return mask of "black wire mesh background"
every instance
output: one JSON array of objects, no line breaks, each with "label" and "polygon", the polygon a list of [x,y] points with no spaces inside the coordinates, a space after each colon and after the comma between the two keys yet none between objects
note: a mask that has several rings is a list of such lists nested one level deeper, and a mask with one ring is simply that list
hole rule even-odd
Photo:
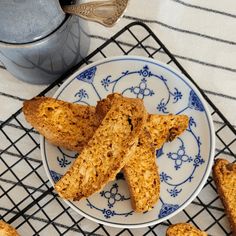
[{"label": "black wire mesh background", "polygon": [[[119,229],[100,225],[80,216],[66,205],[57,195],[53,190],[45,174],[41,159],[39,143],[39,135],[25,120],[20,109],[0,126],[0,218],[11,224],[18,230],[21,235],[123,235],[165,235],[166,228],[171,224],[181,222],[189,222],[204,230],[210,235],[231,235],[229,225],[221,203],[217,194],[215,186],[211,176],[208,179],[203,189],[197,198],[186,208],[176,216],[165,222],[154,226],[138,229]],[[188,78],[194,82],[192,79],[161,42],[147,26],[139,22],[134,22],[124,28],[109,40],[46,89],[40,95],[51,96],[58,88],[67,76],[80,67],[105,57],[121,55],[139,55],[153,58],[169,64],[184,73]],[[200,90],[207,101],[211,110],[216,132],[216,147],[215,157],[223,157],[232,162],[236,162],[236,131],[224,117],[205,94]]]}]

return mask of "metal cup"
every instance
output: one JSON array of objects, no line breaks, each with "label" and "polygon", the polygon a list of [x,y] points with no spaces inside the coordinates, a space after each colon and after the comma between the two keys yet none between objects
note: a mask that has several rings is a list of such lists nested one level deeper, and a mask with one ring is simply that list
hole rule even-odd
[{"label": "metal cup", "polygon": [[62,9],[58,0],[0,0],[0,41],[8,43],[25,43],[32,42],[36,40],[40,39],[46,36],[55,30],[61,25],[64,20],[66,16]]},{"label": "metal cup", "polygon": [[82,58],[86,56],[89,46],[90,40],[85,31],[87,30],[87,22],[76,16],[68,16],[61,26],[45,37],[33,42],[21,44],[16,44],[0,42],[0,61],[3,63],[7,70],[17,78],[26,82],[37,84],[47,84],[51,83],[66,71],[79,62]]}]

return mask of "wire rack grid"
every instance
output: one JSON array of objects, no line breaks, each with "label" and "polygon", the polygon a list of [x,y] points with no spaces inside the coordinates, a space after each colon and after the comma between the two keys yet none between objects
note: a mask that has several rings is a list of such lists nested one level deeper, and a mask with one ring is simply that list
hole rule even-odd
[{"label": "wire rack grid", "polygon": [[[206,231],[210,235],[231,235],[229,225],[222,205],[217,194],[214,182],[210,175],[204,187],[196,199],[186,208],[173,218],[160,224],[149,227],[138,229],[118,229],[98,224],[91,221],[77,214],[64,203],[57,195],[54,191],[46,176],[40,156],[39,135],[24,119],[21,109],[0,125],[0,218],[11,224],[18,230],[21,235],[123,235],[165,235],[166,228],[171,224],[179,222],[190,222],[201,229]],[[216,143],[215,158],[222,156],[232,162],[236,162],[236,132],[233,127],[224,116],[199,87],[176,59],[156,36],[149,27],[140,22],[133,22],[124,28],[98,48],[82,61],[43,91],[39,95],[51,96],[69,75],[79,68],[92,62],[101,59],[112,56],[125,55],[139,55],[153,58],[169,64],[187,76],[198,88],[208,103],[211,110],[211,114],[213,118],[215,127]]]}]

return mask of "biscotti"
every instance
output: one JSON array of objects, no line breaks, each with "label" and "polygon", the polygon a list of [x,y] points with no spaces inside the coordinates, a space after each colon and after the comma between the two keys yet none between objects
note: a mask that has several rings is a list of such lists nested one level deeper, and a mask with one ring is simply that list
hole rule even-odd
[{"label": "biscotti", "polygon": [[13,227],[2,220],[0,220],[0,236],[19,236],[19,235],[15,229]]},{"label": "biscotti", "polygon": [[233,235],[236,235],[236,164],[231,163],[228,161],[224,159],[217,159],[213,167],[213,176],[217,189],[217,191],[223,204],[231,226],[233,233]]},{"label": "biscotti", "polygon": [[85,145],[93,135],[98,126],[98,120],[95,115],[95,109],[94,107],[71,103],[46,97],[38,97],[24,102],[23,106],[23,110],[26,120],[41,134],[50,142],[55,145],[71,150],[75,151],[80,152]]},{"label": "biscotti", "polygon": [[147,114],[142,101],[138,99],[121,98],[117,98],[115,102],[107,113],[92,137],[66,173],[56,184],[55,188],[61,197],[72,200],[79,200],[84,197],[87,197],[103,188],[109,181],[114,180],[117,174],[124,166],[127,163],[134,152],[138,141],[138,138],[146,122]]},{"label": "biscotti", "polygon": [[[125,165],[123,169],[126,181],[129,187],[132,207],[137,212],[143,212],[151,210],[158,201],[160,194],[160,182],[158,168],[156,161],[155,149],[161,148],[166,141],[171,141],[185,131],[188,125],[188,117],[184,115],[174,116],[176,115],[149,115],[146,124],[139,137],[139,142],[133,155],[129,162]],[[96,107],[96,114],[100,120],[106,113],[114,102],[115,98],[122,95],[116,94],[111,94],[105,99],[99,101]]]},{"label": "biscotti", "polygon": [[138,143],[136,149],[134,153],[123,169],[124,175],[129,188],[132,207],[136,212],[143,212],[151,210],[157,202],[159,198],[160,194],[160,180],[159,176],[158,167],[156,164],[156,159],[155,148],[153,145],[151,138],[150,133],[144,128],[139,137]]},{"label": "biscotti", "polygon": [[204,232],[198,229],[192,225],[188,223],[178,223],[180,224],[175,224],[168,227],[166,234],[166,236],[206,236],[208,235]]},{"label": "biscotti", "polygon": [[[133,208],[136,212],[143,212],[151,209],[155,205],[159,198],[160,192],[160,183],[158,169],[156,162],[155,150],[161,147],[167,141],[171,141],[185,130],[188,124],[188,117],[184,115],[149,115],[145,128],[139,138],[139,144],[129,163],[125,166],[124,171],[131,195],[131,200]],[[70,147],[66,148],[75,151],[80,151],[92,136],[93,132],[86,132],[86,136],[71,136],[71,133],[78,131],[78,135],[84,130],[90,131],[89,127],[86,129],[86,125],[94,124],[93,128],[95,132],[95,128],[99,124],[111,107],[115,100],[123,97],[119,94],[111,94],[105,99],[99,101],[96,107],[96,115],[94,107],[89,107],[91,116],[87,116],[90,118],[83,123],[83,118],[78,122],[76,127],[70,125],[70,121],[76,119],[75,114],[79,113],[80,117],[83,115],[83,110],[84,106],[73,104],[72,109],[78,109],[77,113],[65,111],[71,107],[65,102],[60,101],[50,98],[39,98],[31,100],[24,104],[24,108],[26,117],[36,129],[40,130],[47,139],[49,138],[49,134],[44,131],[46,130],[50,130],[50,137],[52,137],[49,141],[59,146],[64,146],[59,142],[64,142],[64,140],[70,140]],[[47,107],[59,105],[61,104],[60,109],[65,109],[64,114],[71,114],[65,118],[69,122],[60,122],[61,130],[55,129],[57,126],[56,119],[47,120],[48,123],[45,122],[43,116],[37,115],[42,113]],[[60,139],[63,129],[68,130],[72,129],[71,132],[64,133],[63,139]],[[53,113],[57,113],[58,108],[51,111]],[[78,143],[76,139],[80,138],[80,145],[77,146]],[[80,129],[80,124],[83,124],[82,131]],[[41,106],[37,105],[36,102],[37,101]],[[35,109],[36,113],[33,113],[33,109]],[[64,136],[68,134],[68,138]],[[57,116],[52,114],[52,117]],[[41,104],[46,103],[45,106]],[[55,139],[55,137],[60,137]]]}]

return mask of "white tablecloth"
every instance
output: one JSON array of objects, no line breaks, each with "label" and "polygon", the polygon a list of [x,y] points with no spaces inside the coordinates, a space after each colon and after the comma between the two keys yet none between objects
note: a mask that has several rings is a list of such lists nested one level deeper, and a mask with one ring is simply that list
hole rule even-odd
[{"label": "white tablecloth", "polygon": [[[205,92],[232,124],[236,127],[236,26],[236,2],[232,0],[217,1],[213,0],[204,1],[190,0],[130,0],[128,8],[123,18],[112,28],[106,28],[90,21],[89,26],[91,40],[90,53],[119,30],[132,21],[138,20],[146,23],[163,42],[179,61],[197,83]],[[25,83],[16,79],[3,68],[0,68],[0,103],[1,107],[0,118],[1,123],[13,114],[16,110],[22,106],[22,100],[31,98],[47,87],[44,85],[34,85]]]}]

